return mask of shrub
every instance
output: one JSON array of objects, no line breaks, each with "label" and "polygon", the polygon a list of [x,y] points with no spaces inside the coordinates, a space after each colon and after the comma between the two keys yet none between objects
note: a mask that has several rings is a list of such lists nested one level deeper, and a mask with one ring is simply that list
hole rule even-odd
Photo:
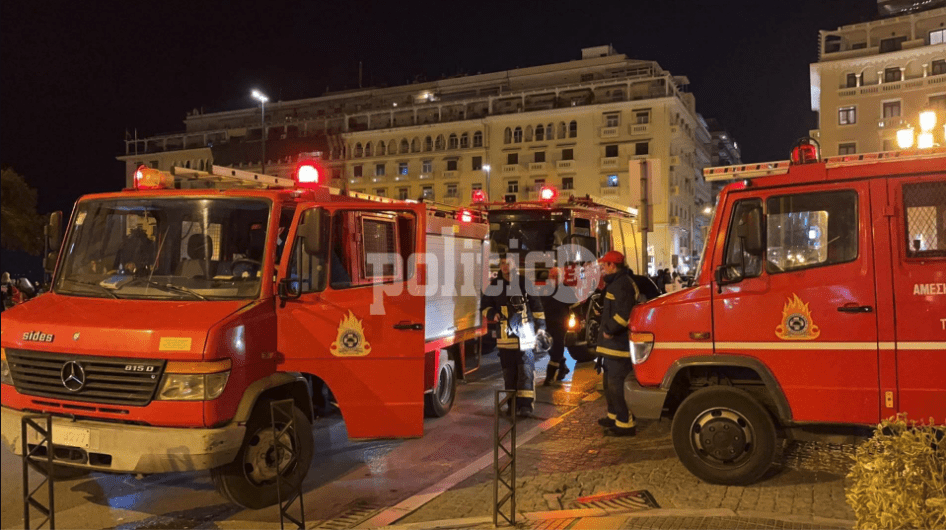
[{"label": "shrub", "polygon": [[946,528],[946,427],[933,425],[933,417],[927,425],[907,420],[905,413],[880,422],[872,438],[858,447],[854,457],[855,463],[848,477],[850,481],[846,489],[846,500],[856,513],[856,529],[881,528],[886,529],[909,528]]}]

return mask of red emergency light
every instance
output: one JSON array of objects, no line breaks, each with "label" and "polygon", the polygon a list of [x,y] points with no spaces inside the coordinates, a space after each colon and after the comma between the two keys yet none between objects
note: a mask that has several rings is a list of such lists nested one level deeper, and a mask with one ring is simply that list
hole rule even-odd
[{"label": "red emergency light", "polygon": [[797,141],[791,152],[791,165],[797,165],[820,162],[820,147],[815,139],[810,138],[803,138]]},{"label": "red emergency light", "polygon": [[170,174],[142,165],[136,169],[134,176],[134,187],[136,190],[169,189],[174,188],[174,178]]},{"label": "red emergency light", "polygon": [[293,174],[293,177],[298,187],[313,188],[317,188],[321,186],[324,176],[324,172],[321,166],[315,160],[305,160],[298,163]]},{"label": "red emergency light", "polygon": [[556,188],[552,186],[542,186],[539,191],[539,196],[540,200],[547,202],[552,202],[557,198],[558,192]]},{"label": "red emergency light", "polygon": [[473,220],[473,216],[472,212],[466,209],[461,209],[458,213],[458,217],[461,222],[466,223],[471,223]]},{"label": "red emergency light", "polygon": [[471,199],[473,203],[485,203],[487,198],[485,192],[480,189],[476,189],[472,191],[472,195]]}]

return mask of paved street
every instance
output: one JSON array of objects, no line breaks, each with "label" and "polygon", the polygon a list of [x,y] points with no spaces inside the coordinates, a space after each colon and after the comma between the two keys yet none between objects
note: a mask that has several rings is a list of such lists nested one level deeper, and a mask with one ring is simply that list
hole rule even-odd
[{"label": "paved street", "polygon": [[[519,432],[517,509],[522,513],[581,508],[575,501],[582,496],[647,489],[662,509],[728,509],[730,513],[764,518],[774,514],[802,518],[854,519],[844,501],[843,484],[853,446],[816,443],[787,443],[779,464],[760,484],[745,488],[706,485],[689,474],[675,458],[669,433],[670,422],[641,422],[636,438],[606,438],[595,420],[604,414],[604,400],[594,388],[599,379],[589,364],[583,364],[562,387],[538,387],[537,420],[520,421]],[[493,391],[502,385],[495,355],[486,357],[483,369],[459,389],[457,405],[448,417],[425,422],[426,436],[415,440],[350,443],[339,418],[321,419],[315,426],[317,453],[305,485],[306,518],[309,527],[346,528],[415,524],[427,521],[491,515]],[[240,528],[278,527],[278,509],[247,511],[228,505],[216,494],[206,473],[184,473],[146,477],[97,474],[56,484],[57,525],[66,528]],[[3,528],[22,527],[22,513],[20,461],[2,450]],[[536,378],[541,381],[547,359],[540,359]]]}]

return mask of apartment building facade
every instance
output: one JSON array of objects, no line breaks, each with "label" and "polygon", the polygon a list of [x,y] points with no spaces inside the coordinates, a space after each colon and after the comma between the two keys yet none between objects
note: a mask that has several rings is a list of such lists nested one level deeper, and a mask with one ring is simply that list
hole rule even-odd
[{"label": "apartment building facade", "polygon": [[[707,220],[701,205],[712,204],[710,188],[702,178],[702,168],[710,165],[711,138],[703,118],[696,112],[694,96],[686,91],[687,78],[670,74],[654,62],[629,59],[609,46],[582,49],[582,60],[380,89],[358,90],[308,99],[266,104],[266,173],[287,177],[298,160],[318,152],[332,175],[332,185],[366,193],[404,199],[425,199],[457,205],[469,204],[473,190],[485,190],[491,202],[536,200],[540,186],[554,185],[561,195],[597,195],[635,207],[641,204],[639,162],[646,159],[652,169],[650,182],[654,232],[649,237],[654,268],[689,268],[703,248],[698,226]],[[124,156],[129,177],[139,162],[166,170],[173,165],[202,169],[214,164],[259,171],[262,149],[261,113],[258,108],[216,113],[191,112],[187,117],[185,133],[128,140]]]},{"label": "apartment building facade", "polygon": [[[918,128],[917,118],[922,110],[929,109],[936,111],[940,129],[946,119],[946,8],[937,8],[868,22],[844,26],[832,31],[821,31],[819,35],[819,61],[810,65],[811,108],[818,113],[820,127],[811,134],[820,140],[823,154],[828,156],[871,152],[897,149],[896,132],[905,127]],[[943,143],[943,132],[941,128],[936,137]]]}]

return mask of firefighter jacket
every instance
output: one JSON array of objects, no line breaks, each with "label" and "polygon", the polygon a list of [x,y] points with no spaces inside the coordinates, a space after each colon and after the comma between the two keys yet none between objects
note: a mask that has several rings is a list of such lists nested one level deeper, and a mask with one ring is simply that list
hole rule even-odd
[{"label": "firefighter jacket", "polygon": [[[639,291],[626,268],[604,277],[605,284],[600,325],[597,343],[597,353],[606,357],[630,358],[630,346],[628,325],[631,311],[639,296]],[[612,338],[605,338],[604,333],[608,334]]]},{"label": "firefighter jacket", "polygon": [[488,322],[492,322],[495,317],[499,315],[497,347],[501,349],[516,349],[524,351],[535,347],[537,330],[546,330],[544,311],[540,297],[530,293],[537,292],[532,285],[528,284],[532,289],[527,288],[527,280],[513,273],[511,282],[506,280],[500,275],[495,284],[489,287],[481,302],[483,317]]}]

